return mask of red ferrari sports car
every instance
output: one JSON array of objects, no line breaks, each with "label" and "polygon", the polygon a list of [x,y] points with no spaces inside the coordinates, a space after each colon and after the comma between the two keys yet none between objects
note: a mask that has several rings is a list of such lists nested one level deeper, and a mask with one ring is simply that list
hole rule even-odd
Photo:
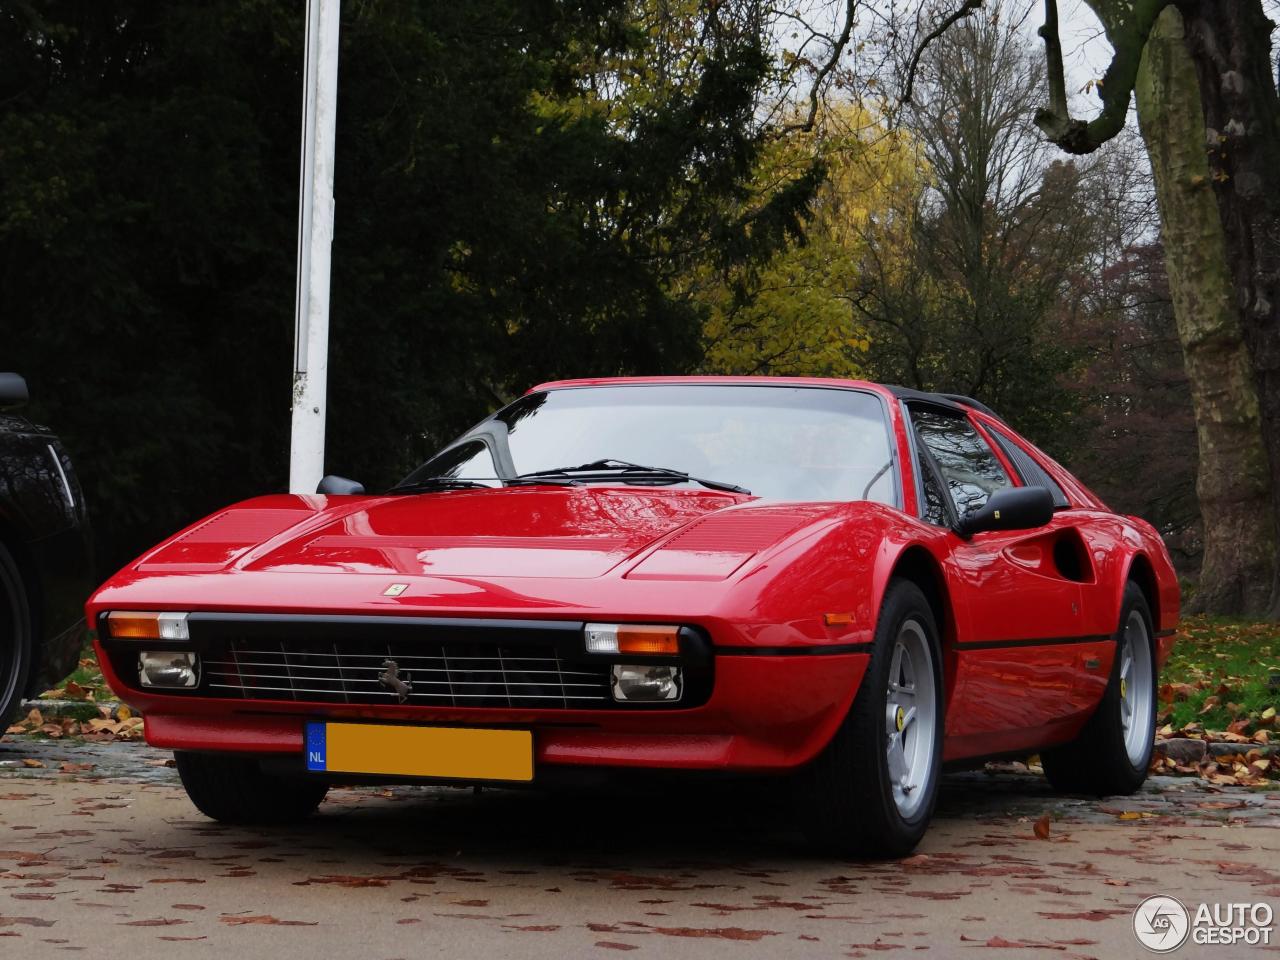
[{"label": "red ferrari sports car", "polygon": [[175,750],[183,785],[200,811],[224,822],[284,822],[312,814],[330,783],[416,779],[461,783],[528,783],[573,767],[678,769],[788,775],[809,832],[829,850],[864,855],[901,856],[919,841],[931,816],[943,763],[1039,751],[1049,780],[1063,791],[1128,794],[1144,781],[1152,748],[1158,669],[1169,653],[1180,602],[1177,581],[1159,534],[1143,520],[1113,514],[1096,496],[979,402],[842,379],[696,377],[581,380],[543,384],[484,420],[382,495],[330,476],[315,495],[268,495],[227,508],[178,533],[114,576],[87,603],[100,660],[112,688],[145,714],[148,742]]}]

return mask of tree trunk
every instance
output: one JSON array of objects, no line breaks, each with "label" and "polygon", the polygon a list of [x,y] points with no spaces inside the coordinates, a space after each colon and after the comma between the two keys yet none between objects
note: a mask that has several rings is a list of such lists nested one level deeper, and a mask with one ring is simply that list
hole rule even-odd
[{"label": "tree trunk", "polygon": [[1185,41],[1184,18],[1176,7],[1165,8],[1146,46],[1136,88],[1139,122],[1154,171],[1170,287],[1195,409],[1200,458],[1197,486],[1205,528],[1205,548],[1199,588],[1190,608],[1221,614],[1264,614],[1271,605],[1278,543],[1271,466],[1263,436],[1263,419],[1229,251],[1205,149],[1206,126],[1195,65]]},{"label": "tree trunk", "polygon": [[[1233,273],[1234,301],[1254,372],[1264,440],[1270,460],[1274,514],[1280,522],[1280,106],[1271,72],[1271,23],[1265,15],[1260,0],[1182,0],[1187,46],[1198,76],[1210,176],[1225,237],[1228,261]],[[1280,561],[1273,564],[1269,613],[1280,619]]]}]

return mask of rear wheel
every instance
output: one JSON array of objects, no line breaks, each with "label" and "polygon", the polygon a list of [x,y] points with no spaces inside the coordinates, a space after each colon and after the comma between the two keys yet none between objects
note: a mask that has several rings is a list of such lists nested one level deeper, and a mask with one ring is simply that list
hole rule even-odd
[{"label": "rear wheel", "polygon": [[31,613],[24,584],[13,557],[4,546],[0,544],[0,733],[19,709],[30,674],[33,650],[33,639]]},{"label": "rear wheel", "polygon": [[177,769],[184,787],[193,804],[205,815],[220,822],[232,824],[286,824],[300,821],[313,814],[327,793],[328,783],[303,776],[284,776],[264,773],[255,759],[231,755],[177,752],[175,756]]},{"label": "rear wheel", "polygon": [[1132,581],[1126,586],[1111,675],[1099,706],[1074,742],[1044,751],[1041,758],[1046,775],[1055,788],[1063,792],[1099,795],[1131,794],[1145,782],[1153,751],[1157,688],[1151,615],[1144,596]]},{"label": "rear wheel", "polygon": [[851,710],[830,744],[800,778],[799,815],[811,840],[822,849],[860,857],[896,857],[908,854],[924,836],[936,802],[942,746],[943,689],[937,627],[928,601],[917,585],[897,579],[886,592],[870,663]]}]

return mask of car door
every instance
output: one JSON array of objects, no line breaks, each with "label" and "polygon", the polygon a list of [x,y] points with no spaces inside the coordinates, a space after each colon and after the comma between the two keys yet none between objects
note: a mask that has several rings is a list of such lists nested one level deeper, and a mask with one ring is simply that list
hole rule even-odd
[{"label": "car door", "polygon": [[[1075,675],[1081,664],[1075,644],[1083,625],[1081,582],[1061,574],[1055,558],[1060,540],[1074,536],[1069,521],[1057,516],[1049,526],[1033,530],[981,532],[966,540],[952,532],[947,536],[957,582],[950,586],[962,596],[966,612],[963,634],[957,638],[955,700],[948,712],[948,739],[975,739],[974,752],[996,752],[1021,746],[1021,737],[992,740],[991,735],[1018,731],[1028,735],[1078,712]],[[1016,482],[963,410],[913,403],[908,408],[918,447],[939,491],[933,495],[951,527],[964,513],[982,506],[993,492]]]}]

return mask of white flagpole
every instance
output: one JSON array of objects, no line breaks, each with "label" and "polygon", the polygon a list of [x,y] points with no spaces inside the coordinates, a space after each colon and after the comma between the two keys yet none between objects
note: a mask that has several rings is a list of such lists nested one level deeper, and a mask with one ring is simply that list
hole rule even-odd
[{"label": "white flagpole", "polygon": [[299,227],[289,491],[295,493],[314,493],[324,471],[331,249],[334,218],[333,195],[340,0],[307,0],[306,50],[302,149],[301,154]]}]

